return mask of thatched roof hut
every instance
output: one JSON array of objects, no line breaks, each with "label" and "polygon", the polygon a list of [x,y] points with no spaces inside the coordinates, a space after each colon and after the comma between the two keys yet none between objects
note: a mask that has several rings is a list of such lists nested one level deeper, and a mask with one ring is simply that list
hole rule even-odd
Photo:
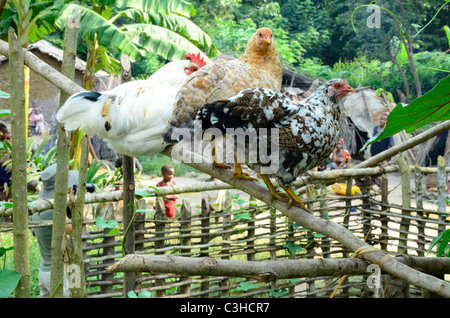
[{"label": "thatched roof hut", "polygon": [[[36,98],[37,104],[42,110],[46,123],[51,126],[53,124],[55,115],[59,105],[59,100],[60,90],[55,86],[31,70],[30,77],[30,87],[29,98],[30,102]],[[60,72],[63,56],[63,51],[55,47],[45,40],[41,40],[29,45],[27,49],[39,58]],[[10,93],[9,81],[9,61],[7,57],[0,55],[0,91]],[[97,72],[94,84],[97,90],[104,90],[109,84],[108,74],[104,72]],[[82,78],[87,64],[82,60],[77,57],[75,65],[76,70],[75,75],[75,82],[81,85]],[[7,99],[0,99],[0,109],[10,109],[10,101]],[[9,123],[10,119],[8,115],[7,117],[2,118],[2,121]]]}]

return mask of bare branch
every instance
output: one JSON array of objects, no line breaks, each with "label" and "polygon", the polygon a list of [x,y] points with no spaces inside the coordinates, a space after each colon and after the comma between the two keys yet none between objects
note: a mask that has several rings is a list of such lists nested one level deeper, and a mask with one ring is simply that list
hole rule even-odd
[{"label": "bare branch", "polygon": [[[367,268],[369,264],[361,258],[317,259],[283,260],[248,261],[226,260],[215,259],[207,257],[202,258],[186,257],[171,255],[152,255],[130,254],[105,269],[110,272],[137,272],[170,273],[186,276],[216,276],[239,277],[250,277],[265,282],[273,281],[280,279],[307,277],[354,275],[360,275],[367,274]],[[426,272],[435,274],[443,274],[450,273],[450,259],[445,258],[407,257],[397,257],[398,262],[409,264]]]}]

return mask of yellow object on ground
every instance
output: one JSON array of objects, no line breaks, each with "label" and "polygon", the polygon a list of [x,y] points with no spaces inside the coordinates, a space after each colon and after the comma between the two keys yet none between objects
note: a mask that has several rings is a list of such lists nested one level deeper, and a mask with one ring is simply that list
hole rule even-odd
[{"label": "yellow object on ground", "polygon": [[[336,194],[345,195],[346,195],[347,187],[347,185],[342,183],[336,183],[331,186],[332,191]],[[351,195],[355,195],[361,192],[358,186],[354,185],[352,185]]]}]

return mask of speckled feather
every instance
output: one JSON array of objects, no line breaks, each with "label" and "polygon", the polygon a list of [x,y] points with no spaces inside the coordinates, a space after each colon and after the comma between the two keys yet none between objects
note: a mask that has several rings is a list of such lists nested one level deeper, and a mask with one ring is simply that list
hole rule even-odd
[{"label": "speckled feather", "polygon": [[[341,125],[340,118],[339,98],[328,95],[328,88],[339,79],[329,81],[323,85],[307,99],[299,102],[292,101],[281,93],[272,90],[257,88],[244,90],[231,98],[224,100],[220,100],[206,106],[198,112],[196,118],[202,121],[202,128],[205,130],[211,127],[219,128],[223,133],[228,128],[242,128],[246,130],[253,128],[267,128],[270,134],[270,128],[279,128],[279,166],[276,175],[277,180],[283,185],[288,186],[301,174],[321,164],[330,154],[337,145]],[[246,163],[253,170],[260,172],[261,163]]]}]

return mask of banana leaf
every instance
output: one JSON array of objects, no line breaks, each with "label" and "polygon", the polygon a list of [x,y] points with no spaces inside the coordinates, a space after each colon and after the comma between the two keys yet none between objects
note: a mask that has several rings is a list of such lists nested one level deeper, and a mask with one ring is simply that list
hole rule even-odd
[{"label": "banana leaf", "polygon": [[164,58],[171,61],[183,59],[183,55],[186,53],[200,53],[207,63],[210,62],[209,58],[197,47],[193,43],[176,33],[165,28],[159,26],[147,24],[129,24],[124,26],[125,30],[124,31],[130,39],[149,52],[159,55]]},{"label": "banana leaf", "polygon": [[439,83],[431,90],[424,95],[414,100],[406,106],[400,103],[393,109],[389,116],[384,130],[379,133],[368,140],[365,145],[361,148],[360,152],[363,152],[370,144],[389,137],[403,130],[407,133],[410,133],[422,127],[431,123],[450,120],[450,76],[439,81]]},{"label": "banana leaf", "polygon": [[92,10],[88,8],[73,3],[66,6],[62,11],[56,23],[59,28],[64,29],[66,24],[66,18],[73,16],[78,16],[80,20],[80,38],[94,40],[95,34],[97,34],[97,38],[99,45],[112,49],[114,49],[128,55],[132,61],[141,56],[145,56],[145,52],[133,43],[127,34],[103,17]]},{"label": "banana leaf", "polygon": [[118,0],[116,3],[117,6],[121,8],[135,8],[143,12],[159,12],[168,14],[169,12],[173,12],[177,13],[186,17],[195,16],[195,9],[191,3],[183,0],[156,0],[152,1],[144,0]]}]

